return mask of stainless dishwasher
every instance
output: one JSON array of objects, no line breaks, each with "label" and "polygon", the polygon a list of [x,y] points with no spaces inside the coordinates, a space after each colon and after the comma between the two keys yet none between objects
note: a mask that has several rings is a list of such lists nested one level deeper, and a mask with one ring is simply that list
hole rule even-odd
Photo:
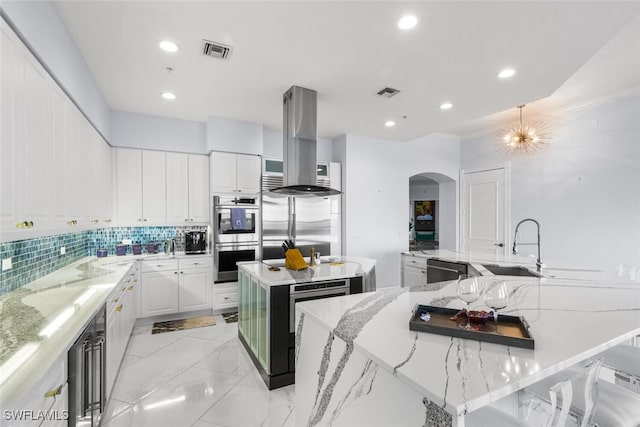
[{"label": "stainless dishwasher", "polygon": [[101,415],[105,408],[106,402],[105,371],[106,363],[106,310],[104,304],[68,352],[69,418],[68,425],[72,427],[76,426],[91,427],[99,425]]},{"label": "stainless dishwasher", "polygon": [[345,280],[306,283],[290,285],[290,302],[289,311],[290,315],[289,324],[289,332],[293,333],[295,329],[295,306],[296,302],[300,302],[337,296],[350,295],[350,279],[343,279]]}]

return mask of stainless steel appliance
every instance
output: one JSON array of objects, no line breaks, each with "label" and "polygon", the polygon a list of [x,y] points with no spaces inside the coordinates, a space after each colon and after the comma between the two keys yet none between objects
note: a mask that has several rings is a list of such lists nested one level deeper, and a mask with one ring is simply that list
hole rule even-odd
[{"label": "stainless steel appliance", "polygon": [[246,196],[241,197],[227,196],[220,195],[213,198],[214,225],[213,229],[214,243],[214,262],[216,270],[216,278],[214,283],[232,282],[237,281],[237,262],[246,261],[252,261],[260,258],[260,204],[258,195],[250,197]]},{"label": "stainless steel appliance", "polygon": [[332,203],[340,203],[332,197],[309,197],[281,196],[267,192],[270,184],[268,180],[263,179],[262,217],[262,259],[276,259],[285,258],[281,243],[285,240],[293,240],[304,256],[309,256],[311,246],[323,255],[332,255],[332,245],[340,254],[340,242],[341,230],[339,207],[332,212]]},{"label": "stainless steel appliance", "polygon": [[77,426],[90,427],[99,425],[101,415],[107,402],[105,377],[106,371],[106,315],[105,306],[102,307],[70,349],[68,353],[69,414],[68,426]]},{"label": "stainless steel appliance", "polygon": [[324,196],[341,194],[341,192],[327,186],[319,185],[316,180],[317,172],[317,155],[316,150],[317,140],[317,91],[297,86],[292,86],[283,96],[283,130],[284,144],[283,157],[284,161],[283,174],[284,179],[283,186],[271,189],[272,192],[288,195],[307,195]]},{"label": "stainless steel appliance", "polygon": [[207,246],[206,231],[186,231],[185,234],[185,254],[205,254],[207,250]]},{"label": "stainless steel appliance", "polygon": [[350,294],[350,279],[344,279],[346,280],[319,282],[312,282],[292,285],[290,286],[289,307],[289,333],[295,333],[295,304],[299,302]]}]

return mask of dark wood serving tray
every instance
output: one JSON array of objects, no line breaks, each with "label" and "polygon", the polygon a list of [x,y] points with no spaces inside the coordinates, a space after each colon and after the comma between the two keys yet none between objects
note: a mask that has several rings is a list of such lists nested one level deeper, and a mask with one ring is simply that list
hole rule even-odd
[{"label": "dark wood serving tray", "polygon": [[[534,340],[528,329],[528,325],[523,317],[505,315],[499,314],[498,321],[488,320],[484,325],[476,323],[478,330],[467,330],[457,327],[459,323],[466,322],[466,315],[461,315],[455,320],[449,319],[460,311],[455,309],[423,305],[416,305],[409,323],[409,330],[431,333],[481,341],[530,349],[534,349]],[[427,311],[431,316],[429,321],[424,321],[419,317]]]}]

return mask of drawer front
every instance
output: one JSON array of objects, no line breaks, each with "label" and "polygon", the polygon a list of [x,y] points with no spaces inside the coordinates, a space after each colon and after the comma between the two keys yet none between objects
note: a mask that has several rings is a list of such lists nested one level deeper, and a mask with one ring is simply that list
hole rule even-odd
[{"label": "drawer front", "polygon": [[144,272],[173,271],[178,271],[178,259],[170,259],[168,260],[157,260],[141,261],[141,271]]},{"label": "drawer front", "polygon": [[187,257],[179,259],[179,266],[180,270],[197,269],[208,269],[212,268],[212,257],[197,257],[191,258]]},{"label": "drawer front", "polygon": [[216,306],[225,306],[230,304],[237,305],[238,299],[238,291],[234,292],[216,293]]},{"label": "drawer front", "polygon": [[405,256],[404,259],[404,265],[407,266],[415,267],[420,268],[426,268],[427,266],[427,259],[425,258],[413,257]]}]

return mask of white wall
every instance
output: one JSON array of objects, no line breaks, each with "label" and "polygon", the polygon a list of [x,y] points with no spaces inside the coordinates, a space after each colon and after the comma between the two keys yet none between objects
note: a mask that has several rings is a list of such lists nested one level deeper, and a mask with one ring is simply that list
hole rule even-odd
[{"label": "white wall", "polygon": [[206,125],[207,139],[207,149],[210,151],[221,151],[260,155],[263,155],[263,125],[261,124],[217,117],[208,117]]},{"label": "white wall", "polygon": [[[461,167],[467,169],[496,165],[511,161],[511,231],[509,241],[513,239],[513,229],[519,220],[529,217],[537,219],[541,223],[542,255],[543,262],[562,262],[611,271],[616,263],[640,265],[640,96],[635,96],[564,113],[553,117],[554,122],[561,123],[554,130],[552,144],[546,149],[537,153],[513,156],[501,154],[494,134],[463,140],[461,146]],[[522,241],[535,241],[535,228],[527,224],[523,226]],[[523,246],[522,251],[531,253],[536,248]]]},{"label": "white wall", "polygon": [[351,135],[334,140],[334,160],[343,163],[343,185],[344,197],[343,210],[344,254],[370,257],[377,260],[377,287],[399,286],[400,282],[400,252],[408,250],[409,178],[419,173],[433,172],[457,179],[459,167],[459,139],[453,136],[441,135],[427,136],[408,143]]},{"label": "white wall", "polygon": [[18,33],[41,60],[48,70],[103,136],[110,142],[109,126],[111,111],[87,66],[79,50],[73,41],[51,1],[10,1],[4,0],[1,5],[2,11],[14,25]]},{"label": "white wall", "polygon": [[205,123],[155,116],[114,111],[112,114],[111,133],[112,146],[183,152],[208,154]]}]

